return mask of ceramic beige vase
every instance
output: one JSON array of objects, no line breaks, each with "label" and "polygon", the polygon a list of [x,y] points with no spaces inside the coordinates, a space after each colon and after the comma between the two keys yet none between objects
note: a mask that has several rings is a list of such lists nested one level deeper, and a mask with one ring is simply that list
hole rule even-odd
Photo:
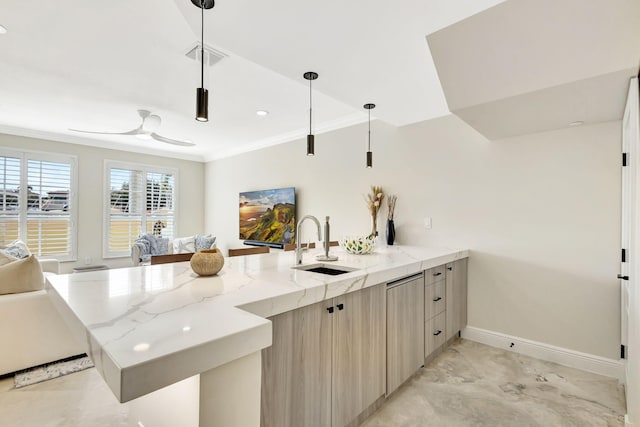
[{"label": "ceramic beige vase", "polygon": [[200,276],[209,276],[217,274],[222,268],[224,264],[224,258],[221,252],[216,248],[212,249],[202,250],[197,252],[191,257],[190,264],[193,271]]}]

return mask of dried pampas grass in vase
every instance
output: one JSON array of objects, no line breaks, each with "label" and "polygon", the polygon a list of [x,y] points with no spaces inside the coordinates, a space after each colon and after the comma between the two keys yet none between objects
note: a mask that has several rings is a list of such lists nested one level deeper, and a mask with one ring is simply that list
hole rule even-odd
[{"label": "dried pampas grass in vase", "polygon": [[377,186],[371,186],[371,192],[365,196],[365,200],[367,203],[372,219],[372,231],[370,235],[371,238],[375,238],[378,234],[377,227],[377,218],[379,210],[382,204],[384,198],[384,194],[382,188]]}]

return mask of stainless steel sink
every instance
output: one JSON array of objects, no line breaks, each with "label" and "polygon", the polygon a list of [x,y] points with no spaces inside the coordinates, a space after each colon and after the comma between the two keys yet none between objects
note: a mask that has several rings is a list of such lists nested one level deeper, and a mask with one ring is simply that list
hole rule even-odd
[{"label": "stainless steel sink", "polygon": [[347,273],[358,270],[358,269],[350,267],[322,263],[315,263],[313,264],[303,265],[292,267],[293,269],[312,272],[329,275],[338,275]]}]

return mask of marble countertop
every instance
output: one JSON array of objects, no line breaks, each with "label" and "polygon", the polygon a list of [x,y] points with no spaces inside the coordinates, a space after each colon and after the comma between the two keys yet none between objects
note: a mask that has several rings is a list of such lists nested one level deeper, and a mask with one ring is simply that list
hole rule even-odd
[{"label": "marble countertop", "polygon": [[[199,277],[191,269],[188,262],[98,271],[48,277],[48,292],[55,306],[65,319],[78,339],[85,343],[85,348],[101,374],[119,400],[125,402],[260,350],[271,345],[271,322],[265,318],[370,286],[407,276],[438,265],[468,256],[467,250],[395,246],[377,249],[374,253],[363,256],[346,254],[339,248],[332,248],[331,253],[340,256],[332,265],[358,269],[336,277],[294,269],[294,251],[225,258],[225,266],[217,276]],[[318,249],[304,254],[303,264],[316,264],[315,256],[323,252]]]}]

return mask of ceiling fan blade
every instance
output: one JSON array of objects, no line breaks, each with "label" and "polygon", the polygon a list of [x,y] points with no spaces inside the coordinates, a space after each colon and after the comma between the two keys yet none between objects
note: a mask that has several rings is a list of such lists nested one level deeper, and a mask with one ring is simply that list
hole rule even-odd
[{"label": "ceiling fan blade", "polygon": [[195,146],[196,144],[192,142],[188,141],[182,141],[164,137],[155,133],[151,133],[151,137],[156,140],[167,143],[180,146]]},{"label": "ceiling fan blade", "polygon": [[83,133],[95,134],[112,135],[136,135],[140,133],[141,129],[141,127],[139,127],[135,129],[127,132],[110,132],[92,131],[73,129],[68,129],[71,131]]}]

